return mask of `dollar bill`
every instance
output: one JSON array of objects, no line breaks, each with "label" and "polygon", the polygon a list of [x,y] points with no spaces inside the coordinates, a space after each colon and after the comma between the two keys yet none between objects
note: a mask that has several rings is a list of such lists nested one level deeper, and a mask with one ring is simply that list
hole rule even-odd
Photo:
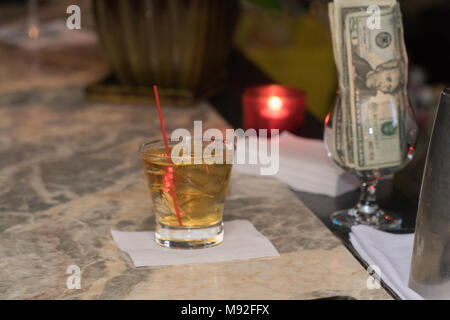
[{"label": "dollar bill", "polygon": [[[332,115],[333,115],[332,120],[332,130],[333,128],[332,142],[333,152],[335,161],[344,168],[347,167],[346,159],[345,154],[345,138],[344,129],[343,112],[342,108],[334,108]],[[335,102],[340,104],[340,101]],[[340,97],[337,98],[340,99]]]},{"label": "dollar bill", "polygon": [[[344,151],[345,147],[345,141],[344,128],[343,113],[342,108],[334,108],[332,115],[332,121],[333,139],[332,144],[334,155],[336,155],[336,160],[341,166],[345,167],[347,166],[346,159],[346,155]],[[339,69],[343,66],[340,60],[341,57],[337,48],[336,37],[332,36],[332,42],[334,58],[336,62],[336,68],[339,76],[343,71]],[[328,5],[328,10],[330,25],[330,30],[332,35],[335,35],[334,8],[334,3],[330,2]],[[336,101],[337,104],[341,102]],[[339,101],[340,99],[339,95],[338,97]]]},{"label": "dollar bill", "polygon": [[[394,0],[375,0],[368,2],[360,0],[335,0],[333,5],[329,5],[329,12],[335,58],[337,66],[342,103],[341,124],[336,128],[343,133],[342,141],[334,148],[344,154],[345,162],[347,166],[359,171],[399,166],[403,161],[404,156],[402,128],[405,113],[407,109],[406,91],[407,77],[407,57],[403,37],[403,29],[399,4]],[[377,6],[379,15],[379,28],[374,28],[367,20],[373,17],[373,12],[367,12],[368,4]]]},{"label": "dollar bill", "polygon": [[335,57],[339,79],[339,85],[342,107],[342,122],[342,129],[344,133],[341,147],[346,149],[342,150],[345,157],[345,162],[348,167],[354,167],[354,142],[353,135],[354,133],[352,121],[353,116],[352,114],[353,110],[351,109],[349,91],[349,84],[350,80],[348,70],[348,63],[345,39],[345,16],[346,12],[351,12],[356,7],[346,7],[347,2],[337,0],[328,8],[334,11],[328,15],[333,16],[330,20],[330,26],[332,24],[332,36],[334,44]]}]

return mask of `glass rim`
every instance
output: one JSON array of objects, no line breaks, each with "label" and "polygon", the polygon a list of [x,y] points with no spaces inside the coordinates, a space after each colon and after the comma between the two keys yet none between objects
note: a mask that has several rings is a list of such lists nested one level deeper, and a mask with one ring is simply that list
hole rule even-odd
[{"label": "glass rim", "polygon": [[[162,154],[146,154],[146,150],[154,148],[158,146],[165,149],[165,143],[163,139],[156,139],[140,144],[138,149],[141,155],[145,155],[149,157],[154,158],[162,159],[171,158],[171,155],[167,155],[165,152]],[[235,144],[222,139],[210,138],[211,139],[199,138],[195,138],[190,140],[190,141],[206,143],[212,143],[216,142],[220,143],[225,146],[232,147],[228,150],[235,150]],[[183,142],[184,141],[173,141],[169,140],[168,143],[169,147]],[[196,156],[191,154],[191,158],[194,158]],[[182,158],[181,156],[176,158]]]},{"label": "glass rim", "polygon": [[255,98],[266,98],[272,96],[279,96],[285,98],[304,99],[305,95],[305,92],[299,89],[288,86],[285,86],[277,84],[265,84],[263,85],[257,85],[249,87],[244,90],[243,96]]}]

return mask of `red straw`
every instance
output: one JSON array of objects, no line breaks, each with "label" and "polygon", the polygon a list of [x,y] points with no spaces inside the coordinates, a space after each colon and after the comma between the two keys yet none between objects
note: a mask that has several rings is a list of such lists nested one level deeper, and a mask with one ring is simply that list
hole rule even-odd
[{"label": "red straw", "polygon": [[[167,138],[165,126],[160,103],[157,87],[156,85],[153,85],[154,95],[155,93],[156,102],[158,109],[159,116],[164,140],[166,151],[166,153],[170,162],[170,151]],[[177,202],[176,199],[175,193],[173,189],[169,188],[169,192],[173,200],[176,213],[179,225],[181,226],[183,225],[182,223],[180,210]],[[172,181],[172,185],[173,187],[173,183]]]}]

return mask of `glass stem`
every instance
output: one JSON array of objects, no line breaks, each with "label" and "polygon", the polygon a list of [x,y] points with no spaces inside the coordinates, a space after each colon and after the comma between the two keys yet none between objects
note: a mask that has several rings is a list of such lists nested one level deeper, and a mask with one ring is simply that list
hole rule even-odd
[{"label": "glass stem", "polygon": [[376,189],[379,179],[378,177],[372,175],[366,176],[361,177],[361,189],[360,198],[358,203],[357,208],[360,213],[369,215],[375,213],[379,208],[376,199]]}]

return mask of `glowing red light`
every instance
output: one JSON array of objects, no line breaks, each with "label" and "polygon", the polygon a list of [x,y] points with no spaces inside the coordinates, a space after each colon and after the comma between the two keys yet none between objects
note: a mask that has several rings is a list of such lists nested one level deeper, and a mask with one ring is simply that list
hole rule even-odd
[{"label": "glowing red light", "polygon": [[269,98],[267,103],[268,103],[269,110],[270,109],[274,111],[279,111],[282,107],[282,105],[283,103],[281,98],[277,96],[273,96]]}]

